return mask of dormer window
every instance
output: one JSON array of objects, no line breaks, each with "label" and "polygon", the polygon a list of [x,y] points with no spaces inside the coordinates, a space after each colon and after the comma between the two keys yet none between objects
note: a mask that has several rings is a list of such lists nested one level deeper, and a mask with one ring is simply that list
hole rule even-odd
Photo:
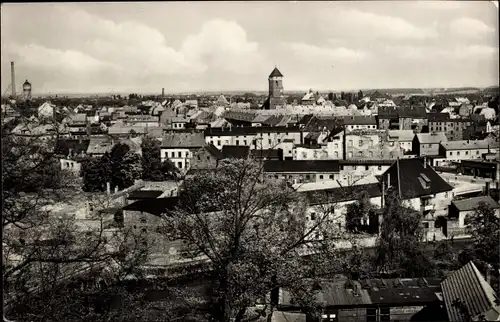
[{"label": "dormer window", "polygon": [[420,174],[419,178],[418,178],[420,183],[424,189],[430,189],[430,180],[424,173]]}]

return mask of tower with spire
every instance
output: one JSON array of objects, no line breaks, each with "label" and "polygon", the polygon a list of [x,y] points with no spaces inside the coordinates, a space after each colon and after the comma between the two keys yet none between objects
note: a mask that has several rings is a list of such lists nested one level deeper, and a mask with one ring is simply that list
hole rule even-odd
[{"label": "tower with spire", "polygon": [[275,67],[269,76],[268,80],[269,84],[269,95],[268,99],[269,105],[269,109],[276,109],[277,106],[282,106],[286,105],[286,99],[284,95],[283,82],[283,77],[282,73],[278,70],[276,66]]}]

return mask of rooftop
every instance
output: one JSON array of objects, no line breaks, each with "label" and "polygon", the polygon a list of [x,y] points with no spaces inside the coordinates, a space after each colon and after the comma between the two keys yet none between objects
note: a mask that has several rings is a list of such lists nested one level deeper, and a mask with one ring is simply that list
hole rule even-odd
[{"label": "rooftop", "polygon": [[500,206],[494,199],[489,196],[480,196],[476,197],[464,199],[451,201],[453,202],[451,203],[460,211],[467,211],[477,209],[480,204],[483,203],[489,206],[494,209],[496,209],[500,208]]},{"label": "rooftop", "polygon": [[274,160],[266,160],[264,163],[264,172],[276,172],[281,173],[296,172],[300,173],[315,172],[328,172],[337,173],[340,171],[339,160],[286,160],[282,161]]},{"label": "rooftop", "polygon": [[283,77],[283,74],[276,68],[278,67],[275,67],[269,76],[269,78],[274,77]]},{"label": "rooftop", "polygon": [[450,150],[460,150],[481,149],[488,149],[490,146],[490,142],[487,140],[478,140],[480,141],[474,140],[475,141],[469,140],[462,140],[460,141],[454,141],[442,142],[441,144],[445,149]]},{"label": "rooftop", "polygon": [[446,136],[444,132],[439,132],[437,133],[420,133],[416,134],[417,137],[420,144],[436,144],[448,141]]},{"label": "rooftop", "polygon": [[200,148],[205,145],[205,141],[203,133],[195,132],[193,133],[168,133],[163,137],[162,144],[162,148]]}]

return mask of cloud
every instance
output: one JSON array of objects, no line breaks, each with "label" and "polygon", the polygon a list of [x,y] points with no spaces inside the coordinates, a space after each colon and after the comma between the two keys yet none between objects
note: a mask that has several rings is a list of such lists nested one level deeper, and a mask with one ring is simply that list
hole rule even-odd
[{"label": "cloud", "polygon": [[170,75],[179,78],[190,79],[201,75],[220,72],[238,74],[250,74],[256,71],[255,65],[262,65],[265,58],[256,42],[249,41],[244,29],[235,22],[218,19],[209,20],[201,26],[198,32],[186,36],[177,49],[167,43],[166,39],[160,31],[142,23],[131,21],[116,22],[72,7],[59,6],[55,8],[55,20],[47,19],[45,27],[51,32],[59,29],[59,33],[48,36],[52,40],[37,44],[37,38],[33,38],[33,44],[25,45],[14,44],[3,43],[11,55],[19,58],[19,62],[41,70],[51,71],[58,70],[61,77],[71,72],[74,78],[88,79],[88,75],[93,75],[97,82],[111,84],[115,86],[136,84],[147,85],[143,82],[161,81]]},{"label": "cloud", "polygon": [[362,60],[368,56],[368,54],[364,52],[349,49],[342,47],[335,48],[321,47],[316,46],[304,43],[287,43],[286,46],[291,50],[293,54],[306,61],[340,61],[345,62]]},{"label": "cloud", "polygon": [[401,40],[405,39],[414,40],[420,40],[437,37],[437,33],[434,29],[427,27],[418,27],[401,18],[377,14],[355,10],[343,10],[332,18],[330,14],[322,13],[325,24],[325,29],[329,30],[338,35],[342,35],[345,37],[369,38],[390,39]]},{"label": "cloud", "polygon": [[476,38],[480,38],[486,35],[494,32],[494,29],[488,26],[484,22],[471,18],[463,17],[454,20],[451,22],[449,27],[452,34],[458,37]]},{"label": "cloud", "polygon": [[247,74],[251,73],[255,70],[255,66],[260,63],[263,58],[259,50],[257,42],[248,42],[245,30],[234,21],[227,21],[219,19],[215,19],[205,23],[198,34],[188,36],[183,43],[181,47],[181,52],[190,61],[199,62],[211,67],[238,74]]},{"label": "cloud", "polygon": [[416,1],[415,4],[418,7],[422,9],[435,10],[454,10],[462,8],[464,6],[464,2],[462,1],[457,1],[447,0],[445,1],[442,0],[438,1]]},{"label": "cloud", "polygon": [[449,48],[431,48],[397,45],[385,46],[385,53],[388,54],[390,53],[399,59],[407,60],[438,61],[453,61],[472,60],[476,61],[490,58],[493,59],[498,55],[498,48],[481,45],[462,45]]},{"label": "cloud", "polygon": [[42,65],[47,69],[58,70],[62,67],[68,71],[73,72],[85,73],[97,71],[104,69],[115,69],[118,67],[110,63],[100,61],[90,56],[75,50],[62,50],[46,48],[42,46],[32,44],[20,46],[13,44],[8,50],[19,55],[25,64],[34,67],[38,67]]}]

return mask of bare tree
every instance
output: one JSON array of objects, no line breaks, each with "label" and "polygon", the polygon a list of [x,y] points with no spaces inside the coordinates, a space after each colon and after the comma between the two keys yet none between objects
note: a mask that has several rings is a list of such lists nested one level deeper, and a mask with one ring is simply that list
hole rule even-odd
[{"label": "bare tree", "polygon": [[[334,273],[341,265],[334,246],[334,241],[338,236],[338,230],[331,217],[330,209],[325,209],[310,223],[307,217],[307,202],[302,194],[298,193],[282,180],[270,181],[264,178],[262,166],[250,160],[222,160],[215,172],[198,174],[186,179],[180,193],[180,203],[177,209],[165,217],[165,234],[173,239],[181,239],[194,249],[193,256],[203,255],[212,271],[213,276],[212,291],[210,298],[211,318],[217,321],[242,321],[248,316],[247,311],[259,299],[266,298],[270,292],[280,287],[285,287],[298,296],[305,306],[312,305],[312,297],[313,291],[309,279],[314,279],[329,273]],[[270,316],[274,308],[272,303],[261,313]]]}]

